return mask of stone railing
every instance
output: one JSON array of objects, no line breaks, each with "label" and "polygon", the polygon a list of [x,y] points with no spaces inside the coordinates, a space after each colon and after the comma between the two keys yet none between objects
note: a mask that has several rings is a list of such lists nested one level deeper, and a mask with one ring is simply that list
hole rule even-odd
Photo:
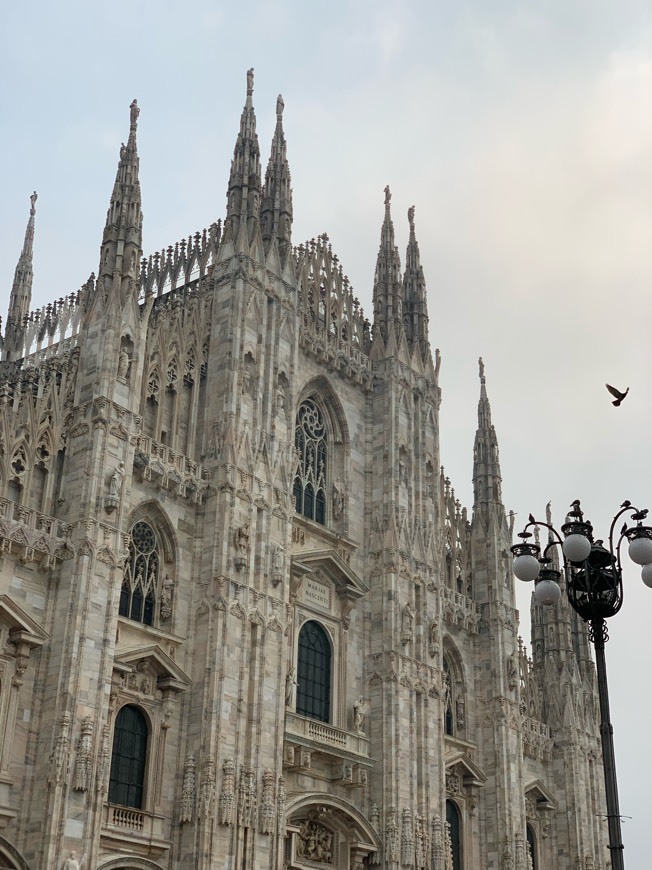
[{"label": "stone railing", "polygon": [[26,507],[6,498],[0,498],[0,546],[3,552],[16,553],[24,561],[29,562],[33,561],[42,563],[42,567],[49,568],[54,567],[56,559],[61,560],[72,556],[72,550],[68,542],[71,526],[52,517]]},{"label": "stone railing", "polygon": [[200,503],[207,488],[201,465],[184,454],[145,435],[137,435],[132,439],[135,447],[134,462],[134,470],[141,480],[153,483],[160,489],[167,490],[171,493],[195,500]]},{"label": "stone railing", "polygon": [[478,607],[475,601],[464,594],[445,587],[441,591],[441,600],[442,614],[445,622],[459,625],[463,625],[468,629],[476,631],[480,616]]},{"label": "stone railing", "polygon": [[298,740],[302,744],[312,746],[324,754],[332,754],[338,757],[342,753],[369,758],[369,738],[362,734],[349,732],[325,723],[287,711],[286,716],[286,741]]},{"label": "stone railing", "polygon": [[129,842],[147,843],[152,854],[159,854],[169,847],[169,843],[164,836],[164,817],[142,810],[105,803],[103,824],[102,839],[106,845],[121,848],[128,846]]}]

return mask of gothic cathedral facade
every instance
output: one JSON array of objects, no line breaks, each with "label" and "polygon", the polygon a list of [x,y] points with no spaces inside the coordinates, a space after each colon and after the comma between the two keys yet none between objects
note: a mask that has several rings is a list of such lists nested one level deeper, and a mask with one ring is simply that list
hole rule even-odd
[{"label": "gothic cathedral facade", "polygon": [[439,445],[439,353],[431,354],[425,285],[412,208],[404,270],[395,241],[388,188],[373,286],[373,323],[366,320],[326,235],[295,246],[291,184],[280,97],[270,159],[262,172],[250,73],[228,184],[225,219],[159,253],[143,259],[136,100],[130,106],[130,133],[122,148],[100,249],[99,269],[77,293],[31,311],[35,194],[3,331],[0,382],[0,866],[17,870],[176,870],[180,868],[356,870],[366,867],[424,870],[605,870],[608,865],[595,678],[586,629],[566,605],[533,609],[532,658],[519,638],[510,552],[512,525],[502,503],[499,458],[482,363],[473,464],[473,509],[462,508],[441,468]]}]

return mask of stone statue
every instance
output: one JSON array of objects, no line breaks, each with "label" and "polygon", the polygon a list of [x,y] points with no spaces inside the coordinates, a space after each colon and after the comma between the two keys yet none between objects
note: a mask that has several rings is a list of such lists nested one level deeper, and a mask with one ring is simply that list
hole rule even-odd
[{"label": "stone statue", "polygon": [[249,534],[249,524],[247,523],[237,529],[234,537],[236,550],[235,563],[236,568],[240,569],[247,566],[248,562]]},{"label": "stone statue", "polygon": [[285,575],[285,566],[286,556],[285,549],[282,543],[279,543],[275,549],[272,562],[272,584],[277,587],[282,581]]},{"label": "stone statue", "polygon": [[122,483],[126,473],[124,463],[120,462],[114,471],[111,477],[109,487],[109,495],[119,497]]},{"label": "stone statue", "polygon": [[38,196],[36,191],[34,191],[32,195],[30,197],[31,207],[31,211],[34,212],[35,210],[35,206]]},{"label": "stone statue", "polygon": [[79,862],[77,860],[75,851],[71,851],[69,856],[66,860],[62,866],[62,870],[79,870],[80,866]]},{"label": "stone statue", "polygon": [[345,503],[345,498],[344,485],[338,476],[333,485],[333,515],[336,520],[340,519],[343,515]]},{"label": "stone statue", "polygon": [[172,610],[172,591],[174,587],[174,581],[166,574],[162,584],[160,606],[160,613],[161,619],[166,620],[170,617]]},{"label": "stone statue", "polygon": [[130,123],[131,129],[135,130],[137,126],[138,119],[140,111],[135,98],[130,105]]},{"label": "stone statue", "polygon": [[361,695],[353,706],[353,726],[355,731],[360,734],[363,734],[364,713],[365,713],[364,706],[364,701]]},{"label": "stone statue", "polygon": [[294,667],[290,666],[286,675],[285,690],[285,701],[286,707],[291,707],[293,700],[294,690],[298,683],[296,679],[296,671]]},{"label": "stone statue", "polygon": [[413,204],[408,210],[408,220],[411,234],[414,231],[414,223],[415,207]]},{"label": "stone statue", "polygon": [[458,698],[456,702],[456,724],[458,729],[463,729],[465,725],[465,706],[463,698]]},{"label": "stone statue", "polygon": [[415,609],[408,600],[403,609],[401,628],[401,641],[403,645],[405,645],[413,640],[414,633],[413,626],[415,615]]},{"label": "stone statue", "polygon": [[279,121],[284,111],[284,101],[282,95],[279,94],[277,98],[276,109],[276,114]]},{"label": "stone statue", "polygon": [[118,368],[117,375],[119,380],[126,380],[127,374],[129,368],[130,362],[130,358],[128,353],[124,348],[120,351],[118,363]]},{"label": "stone statue", "polygon": [[254,68],[250,68],[247,72],[247,96],[252,96],[253,92],[254,82]]}]

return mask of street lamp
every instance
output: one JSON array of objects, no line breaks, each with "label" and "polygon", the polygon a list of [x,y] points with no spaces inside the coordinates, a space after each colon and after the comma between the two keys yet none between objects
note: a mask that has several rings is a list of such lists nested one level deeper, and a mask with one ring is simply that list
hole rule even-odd
[{"label": "street lamp", "polygon": [[[555,605],[562,595],[559,583],[561,572],[553,568],[549,551],[558,545],[562,549],[568,599],[572,607],[589,626],[589,637],[595,648],[601,720],[600,730],[603,754],[609,842],[613,870],[624,870],[623,850],[613,742],[613,730],[610,719],[605,653],[605,643],[608,638],[606,620],[619,611],[623,601],[621,547],[624,540],[629,542],[628,552],[631,560],[642,566],[642,580],[652,589],[652,527],[642,525],[649,510],[637,510],[629,501],[625,501],[611,523],[608,550],[601,540],[594,540],[592,524],[584,519],[579,500],[575,500],[561,530],[564,538],[548,523],[537,521],[530,514],[530,520],[519,535],[521,542],[511,547],[514,558],[513,570],[516,577],[525,582],[535,581],[534,598],[540,605]],[[528,542],[532,535],[528,528],[543,526],[550,531],[549,541],[542,554],[539,544]],[[614,531],[620,517],[628,513],[635,524],[628,527],[626,520],[614,545]]]}]

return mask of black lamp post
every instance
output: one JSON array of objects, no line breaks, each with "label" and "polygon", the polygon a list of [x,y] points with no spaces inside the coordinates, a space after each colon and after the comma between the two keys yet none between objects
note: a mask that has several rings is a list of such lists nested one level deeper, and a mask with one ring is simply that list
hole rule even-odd
[{"label": "black lamp post", "polygon": [[[562,549],[568,599],[572,607],[589,626],[589,636],[595,648],[601,723],[600,729],[604,767],[609,843],[613,870],[624,870],[623,849],[613,741],[613,730],[610,719],[605,653],[605,643],[608,638],[606,620],[619,611],[623,601],[622,570],[620,551],[622,542],[627,538],[629,557],[642,567],[642,581],[652,589],[652,527],[642,525],[649,510],[638,510],[625,501],[611,523],[608,550],[601,540],[594,540],[592,524],[585,519],[578,500],[573,503],[561,530],[564,538],[549,524],[532,519],[518,536],[522,541],[511,548],[514,558],[514,575],[525,582],[535,581],[534,598],[541,605],[555,605],[560,599],[561,591],[558,583],[561,573],[551,567],[552,560],[548,554],[551,548],[558,546]],[[541,525],[550,531],[551,537],[542,554],[538,544],[528,542],[532,535],[528,528]],[[636,525],[628,526],[626,520],[614,545],[614,531],[620,517],[628,513]]]}]

